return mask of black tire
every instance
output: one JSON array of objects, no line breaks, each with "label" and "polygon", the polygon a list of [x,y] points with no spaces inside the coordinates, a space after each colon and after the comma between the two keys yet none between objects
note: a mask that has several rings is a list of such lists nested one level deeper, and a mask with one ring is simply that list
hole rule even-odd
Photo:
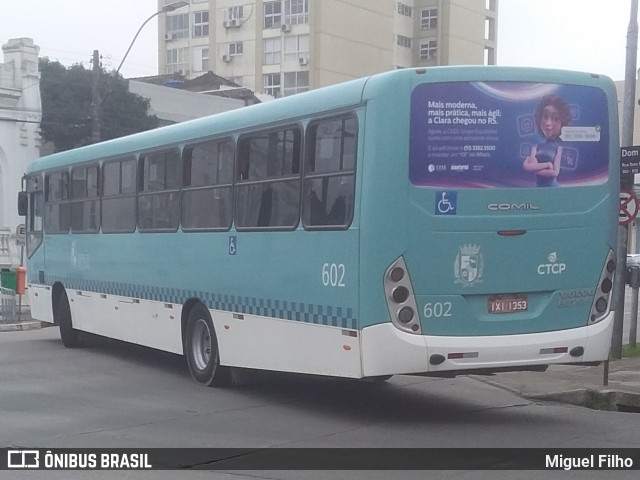
[{"label": "black tire", "polygon": [[54,313],[56,322],[59,326],[61,339],[63,344],[66,348],[76,348],[82,345],[81,344],[79,336],[80,332],[72,327],[72,318],[68,299],[66,293],[63,292],[58,300],[56,304]]},{"label": "black tire", "polygon": [[198,383],[204,386],[220,387],[229,385],[231,380],[230,369],[220,365],[220,360],[217,339],[209,311],[201,304],[197,304],[192,309],[187,320],[186,336],[184,344],[187,361],[192,378]]}]

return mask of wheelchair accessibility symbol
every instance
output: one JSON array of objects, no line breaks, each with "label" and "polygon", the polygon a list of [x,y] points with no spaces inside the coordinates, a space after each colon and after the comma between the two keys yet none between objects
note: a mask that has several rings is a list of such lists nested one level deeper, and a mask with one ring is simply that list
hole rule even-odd
[{"label": "wheelchair accessibility symbol", "polygon": [[435,215],[456,215],[457,211],[457,191],[438,191],[436,194]]}]

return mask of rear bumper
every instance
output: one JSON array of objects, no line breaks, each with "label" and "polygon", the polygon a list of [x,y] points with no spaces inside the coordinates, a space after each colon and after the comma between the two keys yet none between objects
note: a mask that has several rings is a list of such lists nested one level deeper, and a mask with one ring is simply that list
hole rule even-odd
[{"label": "rear bumper", "polygon": [[[362,330],[362,359],[364,376],[372,376],[397,374],[434,373],[454,371],[485,370],[519,367],[523,369],[538,365],[597,362],[608,359],[613,323],[614,312],[597,324],[573,329],[532,334],[474,337],[466,337],[415,335],[402,332],[389,323],[372,326]],[[579,356],[572,356],[569,352],[575,351],[580,346],[585,352]],[[435,364],[429,359],[435,359],[434,355],[444,358],[443,363]]]}]

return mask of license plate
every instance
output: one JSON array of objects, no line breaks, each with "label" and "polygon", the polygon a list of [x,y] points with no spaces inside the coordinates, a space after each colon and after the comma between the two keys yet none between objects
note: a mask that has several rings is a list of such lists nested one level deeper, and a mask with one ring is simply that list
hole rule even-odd
[{"label": "license plate", "polygon": [[506,295],[504,296],[494,296],[489,298],[488,305],[488,312],[491,314],[509,313],[525,311],[528,309],[528,299],[526,295]]}]

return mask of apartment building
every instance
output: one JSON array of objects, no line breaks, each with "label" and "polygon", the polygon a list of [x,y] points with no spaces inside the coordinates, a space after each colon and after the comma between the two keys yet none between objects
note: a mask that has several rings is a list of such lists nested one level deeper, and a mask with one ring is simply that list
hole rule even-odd
[{"label": "apartment building", "polygon": [[[159,74],[180,72],[188,78],[193,78],[210,71],[257,92],[280,97],[396,68],[423,66],[470,64],[495,64],[498,0],[189,0],[188,4],[159,17]],[[158,9],[171,4],[177,0],[158,0]]]}]

